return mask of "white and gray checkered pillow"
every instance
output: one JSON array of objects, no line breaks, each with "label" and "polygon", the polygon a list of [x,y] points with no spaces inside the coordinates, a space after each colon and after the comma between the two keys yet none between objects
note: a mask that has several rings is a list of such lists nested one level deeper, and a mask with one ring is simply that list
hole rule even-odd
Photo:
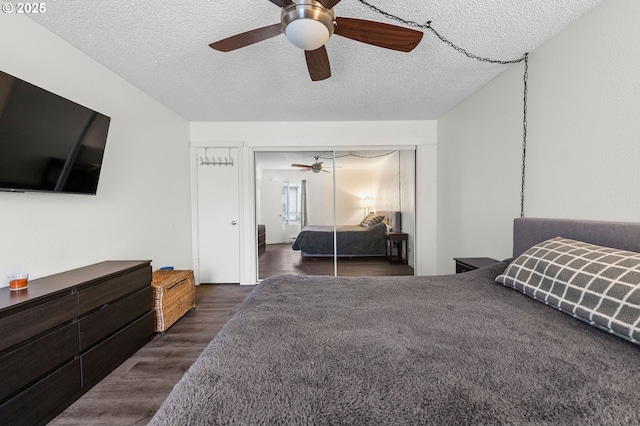
[{"label": "white and gray checkered pillow", "polygon": [[507,268],[504,273],[496,278],[496,282],[518,290],[533,298],[569,314],[592,325],[640,345],[640,253],[599,246],[560,237],[556,237],[534,246],[513,261]]},{"label": "white and gray checkered pillow", "polygon": [[385,217],[384,215],[378,215],[374,213],[368,215],[362,220],[360,225],[364,227],[368,227],[373,226],[384,221]]}]

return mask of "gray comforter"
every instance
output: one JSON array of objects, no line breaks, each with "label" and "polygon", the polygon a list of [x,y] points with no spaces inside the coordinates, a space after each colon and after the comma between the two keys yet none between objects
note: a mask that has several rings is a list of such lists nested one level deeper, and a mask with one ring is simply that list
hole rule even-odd
[{"label": "gray comforter", "polygon": [[[369,227],[365,227],[357,225],[336,226],[337,254],[341,256],[371,256],[386,255],[387,251],[386,238],[386,226],[383,222]],[[292,247],[293,250],[299,250],[306,254],[315,255],[329,255],[333,254],[334,248],[334,230],[333,226],[316,226],[310,225],[303,228],[298,235]]]},{"label": "gray comforter", "polygon": [[494,282],[494,278],[505,269],[505,262],[463,274],[434,277],[380,277],[350,278],[283,276],[270,278],[260,283],[173,390],[150,424],[192,425],[197,424],[352,424],[356,425],[447,424],[640,424],[640,347],[613,336]]}]

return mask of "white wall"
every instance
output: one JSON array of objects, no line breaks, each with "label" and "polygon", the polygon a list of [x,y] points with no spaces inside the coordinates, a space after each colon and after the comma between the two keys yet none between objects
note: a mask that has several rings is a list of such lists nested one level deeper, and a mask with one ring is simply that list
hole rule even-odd
[{"label": "white wall", "polygon": [[[375,179],[377,175],[376,171],[368,169],[355,169],[351,170],[343,169],[336,169],[336,221],[337,225],[358,225],[362,220],[366,212],[360,203],[366,194],[374,194],[376,191],[374,184]],[[379,209],[376,204],[375,209]],[[332,221],[327,224],[331,225]]]},{"label": "white wall", "polygon": [[0,286],[6,286],[6,275],[18,271],[28,272],[35,278],[106,260],[127,259],[151,259],[155,269],[168,264],[180,268],[192,269],[188,122],[25,16],[13,14],[0,14],[0,67],[3,71],[112,117],[97,196],[32,193],[0,193]]},{"label": "white wall", "polygon": [[363,122],[338,121],[334,122],[190,122],[191,141],[196,144],[208,143],[225,146],[230,142],[247,141],[251,146],[260,147],[327,147],[371,146],[404,144],[408,145],[436,143],[436,121],[369,121]]},{"label": "white wall", "polygon": [[399,152],[396,152],[386,157],[377,168],[377,172],[375,176],[375,210],[384,211],[400,211],[400,195],[399,191],[400,179],[400,165],[399,160],[400,156]]},{"label": "white wall", "polygon": [[[525,201],[525,215],[531,217],[550,217],[629,221],[640,221],[640,119],[640,25],[640,3],[636,0],[605,0],[532,53],[529,60],[528,133]],[[438,272],[454,271],[452,257],[483,256],[505,258],[511,255],[512,219],[519,216],[520,170],[522,134],[522,90],[523,64],[516,64],[438,121]]]}]

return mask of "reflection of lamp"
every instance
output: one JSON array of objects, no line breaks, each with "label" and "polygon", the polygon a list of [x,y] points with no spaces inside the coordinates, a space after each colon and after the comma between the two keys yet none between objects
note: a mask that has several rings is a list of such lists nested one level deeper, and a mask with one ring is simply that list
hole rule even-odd
[{"label": "reflection of lamp", "polygon": [[361,206],[364,210],[364,214],[365,216],[369,213],[371,208],[373,208],[374,204],[372,203],[374,202],[373,197],[366,196],[361,199]]},{"label": "reflection of lamp", "polygon": [[334,18],[332,12],[328,10],[321,4],[313,0],[297,0],[296,2],[283,8],[281,19],[283,31],[285,35],[290,42],[301,49],[310,51],[315,50],[323,46],[328,40],[334,32]]}]

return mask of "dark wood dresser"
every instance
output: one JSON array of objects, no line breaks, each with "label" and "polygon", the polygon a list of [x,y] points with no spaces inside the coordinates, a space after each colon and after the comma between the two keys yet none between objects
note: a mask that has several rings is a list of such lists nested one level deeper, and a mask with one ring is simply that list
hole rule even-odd
[{"label": "dark wood dresser", "polygon": [[266,229],[265,225],[257,225],[257,237],[258,257],[266,251]]},{"label": "dark wood dresser", "polygon": [[12,292],[7,288],[0,288],[0,419],[2,424],[45,424],[91,388],[151,339],[154,332],[152,273],[150,261],[109,261],[30,281],[26,290]]}]

